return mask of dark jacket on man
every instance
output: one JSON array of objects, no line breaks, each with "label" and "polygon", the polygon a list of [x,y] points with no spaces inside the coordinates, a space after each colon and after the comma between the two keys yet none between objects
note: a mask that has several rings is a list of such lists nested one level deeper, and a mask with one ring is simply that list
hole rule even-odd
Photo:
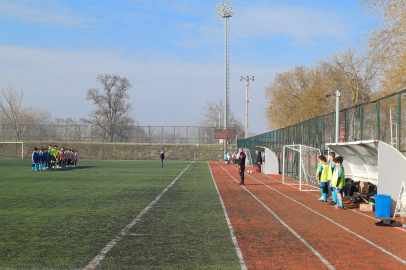
[{"label": "dark jacket on man", "polygon": [[258,152],[256,162],[256,164],[262,164],[262,157],[261,152]]},{"label": "dark jacket on man", "polygon": [[164,151],[161,151],[160,155],[160,159],[164,159],[165,158]]},{"label": "dark jacket on man", "polygon": [[244,152],[240,152],[239,158],[238,161],[238,165],[242,167],[245,167],[246,156]]}]

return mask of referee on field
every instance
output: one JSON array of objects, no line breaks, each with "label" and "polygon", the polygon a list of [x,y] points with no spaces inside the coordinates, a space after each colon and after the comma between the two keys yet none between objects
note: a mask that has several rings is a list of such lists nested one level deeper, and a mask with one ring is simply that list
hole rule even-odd
[{"label": "referee on field", "polygon": [[239,151],[240,152],[238,162],[239,173],[241,178],[241,183],[240,181],[239,185],[244,185],[244,178],[245,164],[246,156],[244,152],[243,153],[243,148],[240,148]]}]

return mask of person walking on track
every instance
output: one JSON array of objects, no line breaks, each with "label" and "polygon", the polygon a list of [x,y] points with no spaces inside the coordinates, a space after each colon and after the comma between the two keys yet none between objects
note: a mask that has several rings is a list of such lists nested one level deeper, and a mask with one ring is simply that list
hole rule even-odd
[{"label": "person walking on track", "polygon": [[161,148],[160,158],[161,162],[161,168],[163,168],[163,162],[165,157],[164,150],[165,149]]},{"label": "person walking on track", "polygon": [[258,167],[259,171],[259,173],[261,173],[262,159],[262,155],[261,151],[256,151],[257,156],[256,163]]},{"label": "person walking on track", "polygon": [[246,156],[244,152],[243,153],[243,148],[240,148],[239,151],[240,152],[239,155],[238,164],[239,172],[241,179],[241,183],[240,181],[239,185],[244,185],[244,178],[245,164]]}]

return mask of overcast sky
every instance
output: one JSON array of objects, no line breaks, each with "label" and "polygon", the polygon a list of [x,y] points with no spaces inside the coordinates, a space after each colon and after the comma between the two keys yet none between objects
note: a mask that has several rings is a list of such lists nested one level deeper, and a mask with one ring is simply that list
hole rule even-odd
[{"label": "overcast sky", "polygon": [[[0,88],[10,84],[25,91],[25,105],[49,110],[54,117],[85,117],[92,108],[92,103],[84,98],[88,88],[97,87],[96,78],[99,74],[116,74],[127,77],[133,86],[130,91],[135,117],[142,125],[197,125],[201,119],[205,102],[224,99],[224,19],[217,18],[215,9],[220,0],[191,0],[163,1],[123,0],[117,1],[95,0],[18,0],[8,1],[0,0]],[[365,41],[367,31],[374,28],[377,18],[362,12],[362,7],[354,0],[327,1],[323,0],[290,1],[233,0],[234,15],[230,20],[230,64],[231,80],[230,105],[236,116],[245,122],[245,84],[239,80],[241,76],[255,76],[255,81],[250,84],[250,131],[260,133],[267,132],[267,124],[264,114],[265,108],[263,96],[265,87],[271,82],[275,74],[295,65],[311,65],[315,61],[343,48],[343,44],[354,44]]]}]

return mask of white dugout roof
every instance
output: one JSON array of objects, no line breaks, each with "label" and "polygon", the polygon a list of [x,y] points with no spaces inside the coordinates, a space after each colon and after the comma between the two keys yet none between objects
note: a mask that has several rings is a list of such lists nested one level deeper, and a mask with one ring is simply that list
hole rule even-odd
[{"label": "white dugout roof", "polygon": [[351,178],[355,181],[361,181],[370,182],[377,185],[377,194],[391,195],[391,213],[393,213],[397,202],[402,182],[406,174],[406,159],[398,150],[387,144],[381,141],[370,140],[368,141],[362,141],[342,143],[330,143],[325,145],[339,156],[344,157],[344,165],[346,178]]}]

